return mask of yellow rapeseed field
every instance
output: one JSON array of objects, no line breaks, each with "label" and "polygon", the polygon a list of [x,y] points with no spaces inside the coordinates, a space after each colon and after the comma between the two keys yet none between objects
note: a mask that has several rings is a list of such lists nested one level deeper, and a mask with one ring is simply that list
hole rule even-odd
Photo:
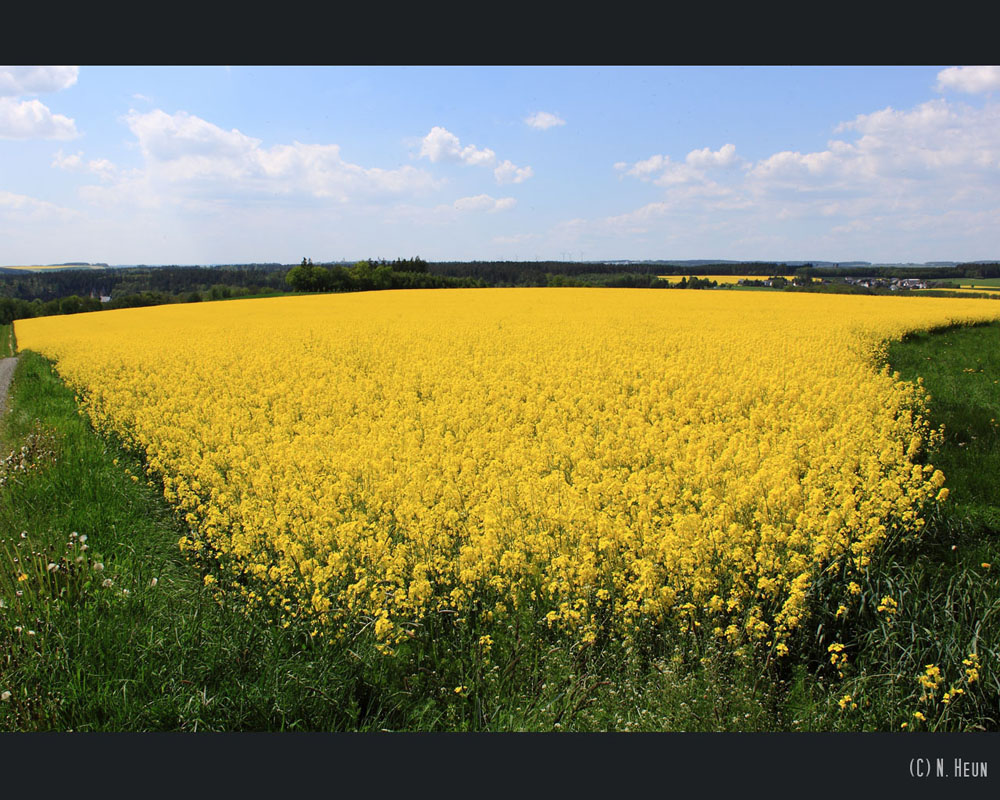
[{"label": "yellow rapeseed field", "polygon": [[1000,306],[987,300],[613,289],[476,289],[359,293],[165,306],[16,321],[18,344],[53,359],[97,429],[117,435],[140,450],[191,527],[179,544],[216,562],[220,584],[332,638],[368,625],[387,652],[433,615],[500,625],[519,613],[586,643],[606,635],[628,638],[661,624],[698,625],[734,642],[759,642],[778,649],[806,616],[809,588],[824,569],[860,570],[893,529],[919,530],[923,508],[945,496],[944,476],[920,459],[933,434],[922,419],[923,391],[878,367],[885,342],[913,329],[1000,317]]},{"label": "yellow rapeseed field", "polygon": [[[694,275],[702,280],[708,279],[714,281],[719,284],[738,284],[739,281],[747,279],[752,280],[765,280],[770,276],[764,275]],[[659,278],[672,283],[678,283],[684,278],[688,278],[692,276],[668,275],[660,275]]]}]

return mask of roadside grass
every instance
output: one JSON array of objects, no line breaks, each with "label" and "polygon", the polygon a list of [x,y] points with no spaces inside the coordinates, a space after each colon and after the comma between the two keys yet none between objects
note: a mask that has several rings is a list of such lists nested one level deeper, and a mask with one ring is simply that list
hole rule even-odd
[{"label": "roadside grass", "polygon": [[14,355],[16,349],[14,345],[13,332],[13,325],[8,324],[6,325],[0,325],[0,358],[10,357]]},{"label": "roadside grass", "polygon": [[365,635],[335,645],[310,636],[308,629],[282,628],[267,607],[246,608],[211,586],[212,570],[180,552],[177,542],[188,531],[162,499],[162,487],[147,477],[137,456],[95,435],[48,361],[31,352],[21,354],[2,428],[3,453],[10,453],[0,471],[0,730],[539,730],[731,731],[825,730],[1000,730],[1000,503],[989,479],[1000,468],[1000,347],[1000,325],[917,334],[889,349],[890,366],[908,380],[922,376],[931,394],[932,423],[945,426],[944,440],[927,458],[947,474],[951,497],[919,534],[899,530],[853,592],[834,574],[816,584],[812,623],[800,632],[788,656],[772,663],[755,654],[740,658],[710,637],[668,628],[630,646],[609,641],[587,649],[559,640],[539,620],[520,619],[495,637],[491,652],[481,647],[474,630],[434,620],[435,634],[383,658]]}]

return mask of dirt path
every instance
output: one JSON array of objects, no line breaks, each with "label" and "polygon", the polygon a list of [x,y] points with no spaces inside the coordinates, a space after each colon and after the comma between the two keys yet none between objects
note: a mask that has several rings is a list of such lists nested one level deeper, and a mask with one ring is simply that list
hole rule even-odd
[{"label": "dirt path", "polygon": [[7,394],[17,360],[16,356],[0,359],[0,414],[6,411],[7,405]]}]

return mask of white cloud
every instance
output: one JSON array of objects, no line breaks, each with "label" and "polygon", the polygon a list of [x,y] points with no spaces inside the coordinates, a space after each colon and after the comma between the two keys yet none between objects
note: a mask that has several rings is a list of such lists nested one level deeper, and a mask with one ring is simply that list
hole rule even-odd
[{"label": "white cloud", "polygon": [[477,149],[474,145],[461,146],[459,138],[443,127],[434,126],[421,143],[420,156],[429,158],[433,164],[442,161],[460,162],[470,165],[490,166],[495,162],[496,158],[495,152],[489,149]]},{"label": "white cloud", "polygon": [[[728,257],[795,257],[792,251],[779,249],[783,241],[794,252],[806,242],[811,253],[841,248],[874,259],[905,260],[929,245],[935,249],[915,260],[995,257],[997,238],[989,223],[1000,218],[1000,104],[987,102],[982,108],[937,99],[906,109],[883,108],[842,123],[834,129],[838,136],[816,151],[776,151],[751,164],[737,154],[735,145],[691,150],[682,161],[661,153],[636,162],[616,162],[616,171],[661,189],[661,194],[619,215],[567,222],[553,231],[573,246],[605,238],[620,248],[623,241],[655,249],[691,241],[690,257],[703,256],[706,239],[730,245]],[[768,252],[738,251],[740,245],[768,247]],[[889,253],[888,247],[906,248],[905,252]],[[942,253],[943,243],[955,250]],[[699,246],[694,234],[704,237]]]},{"label": "white cloud", "polygon": [[964,66],[962,67],[951,67],[941,71],[938,75],[936,88],[941,91],[950,89],[967,93],[979,93],[1000,90],[1000,66]]},{"label": "white cloud", "polygon": [[496,199],[485,193],[475,196],[460,198],[453,203],[453,207],[459,211],[486,211],[491,213],[506,210],[513,208],[516,204],[515,198],[509,197]]},{"label": "white cloud", "polygon": [[59,114],[54,114],[38,100],[20,101],[8,98],[0,98],[0,138],[15,139],[33,139],[38,138],[67,140],[78,136],[74,120]]},{"label": "white cloud", "polygon": [[[138,142],[145,164],[143,171],[121,176],[119,187],[123,198],[134,198],[142,189],[189,197],[215,194],[236,197],[258,194],[277,195],[303,194],[317,198],[328,198],[344,203],[366,195],[419,193],[439,186],[427,172],[408,165],[396,169],[368,168],[343,160],[337,144],[304,144],[299,142],[263,147],[261,141],[236,129],[226,130],[208,121],[183,111],[172,114],[157,109],[146,114],[131,110],[125,120]],[[92,171],[109,175],[114,168],[110,163],[90,162]],[[93,201],[107,202],[109,193],[90,191],[89,196]]]},{"label": "white cloud", "polygon": [[523,167],[518,167],[508,160],[506,160],[494,169],[494,176],[498,184],[511,183],[520,183],[534,176],[531,166]]},{"label": "white cloud", "polygon": [[[648,179],[649,176],[664,169],[671,163],[669,156],[665,156],[658,154],[649,158],[635,163],[628,169],[626,174],[643,179]],[[615,168],[622,170],[629,166],[626,162],[616,162]]]},{"label": "white cloud", "polygon": [[637,162],[630,166],[625,162],[616,162],[614,168],[643,181],[651,181],[660,186],[668,186],[696,182],[708,182],[706,170],[728,169],[745,165],[745,161],[737,155],[734,144],[726,144],[715,152],[707,147],[689,152],[683,162],[673,162],[668,155],[657,154]]},{"label": "white cloud", "polygon": [[78,76],[78,66],[55,66],[27,67],[5,66],[0,68],[0,97],[59,91],[75,84]]},{"label": "white cloud", "polygon": [[912,192],[914,182],[920,182],[923,192],[952,190],[963,184],[970,188],[972,184],[982,183],[982,188],[992,194],[997,192],[1000,162],[1000,106],[988,105],[981,109],[951,104],[942,99],[926,102],[906,112],[888,108],[858,117],[837,127],[836,132],[853,131],[861,135],[853,142],[837,140],[829,142],[827,150],[811,153],[779,153],[761,161],[751,171],[751,176],[765,182],[772,179],[793,183],[801,179],[806,181],[801,188],[841,189],[882,195],[906,188]]},{"label": "white cloud", "polygon": [[735,145],[726,143],[722,148],[713,152],[708,147],[692,151],[686,156],[686,163],[698,169],[719,168],[727,168],[736,166],[742,161],[736,154]]},{"label": "white cloud", "polygon": [[540,111],[526,117],[524,122],[531,127],[538,129],[545,130],[557,126],[561,126],[566,124],[565,120],[555,114],[548,112]]},{"label": "white cloud", "polygon": [[159,109],[146,113],[131,110],[126,118],[129,128],[137,138],[142,152],[146,157],[159,162],[177,161],[183,159],[206,158],[216,163],[231,159],[240,159],[253,152],[261,144],[260,140],[245,135],[236,129],[226,131],[207,121],[183,111],[170,115]]},{"label": "white cloud", "polygon": [[117,168],[110,160],[101,158],[88,161],[87,166],[88,170],[96,174],[104,180],[111,180],[115,178],[118,172]]},{"label": "white cloud", "polygon": [[112,180],[118,173],[117,167],[110,161],[106,159],[93,159],[84,163],[81,150],[74,154],[65,155],[60,148],[53,157],[51,166],[60,169],[75,171],[86,171],[96,174],[104,180]]},{"label": "white cloud", "polygon": [[435,126],[421,141],[419,156],[428,158],[432,163],[443,162],[455,162],[473,166],[495,167],[494,174],[497,183],[520,183],[532,177],[534,172],[530,166],[518,167],[508,159],[498,164],[495,152],[488,148],[479,149],[472,145],[462,146],[458,137],[443,127]]},{"label": "white cloud", "polygon": [[65,155],[61,148],[53,157],[51,166],[62,169],[71,169],[69,170],[79,169],[82,165],[82,151],[79,151],[75,154]]}]

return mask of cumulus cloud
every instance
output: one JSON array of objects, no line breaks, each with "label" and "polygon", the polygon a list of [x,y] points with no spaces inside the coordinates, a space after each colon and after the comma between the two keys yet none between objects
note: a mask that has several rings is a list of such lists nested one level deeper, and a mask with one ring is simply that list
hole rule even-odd
[{"label": "cumulus cloud", "polygon": [[37,99],[21,100],[20,96],[61,90],[73,85],[77,79],[78,67],[0,67],[0,138],[13,139],[47,139],[66,140],[78,137],[74,120],[60,114],[55,114]]},{"label": "cumulus cloud", "polygon": [[668,155],[658,154],[630,165],[625,162],[616,162],[613,168],[644,181],[651,181],[658,185],[665,186],[695,182],[707,182],[707,170],[724,170],[746,165],[744,159],[737,155],[734,144],[726,144],[715,152],[707,147],[689,152],[683,162],[674,162]]},{"label": "cumulus cloud", "polygon": [[544,130],[557,126],[561,126],[566,124],[565,120],[555,114],[548,112],[540,111],[526,117],[524,121],[529,127]]},{"label": "cumulus cloud", "polygon": [[463,148],[458,137],[443,127],[434,126],[421,142],[420,157],[426,157],[433,163],[444,161],[460,162],[470,165],[492,165],[496,159],[495,152],[487,148],[479,149],[472,145],[468,145]]},{"label": "cumulus cloud", "polygon": [[82,151],[67,155],[60,149],[54,154],[51,166],[61,169],[75,171],[87,171],[95,174],[105,180],[112,180],[117,174],[117,167],[107,159],[93,159],[84,163]]},{"label": "cumulus cloud", "polygon": [[692,151],[686,156],[686,163],[693,167],[701,169],[716,168],[726,168],[737,166],[741,159],[736,155],[735,144],[726,144],[717,151],[711,151],[708,147]]},{"label": "cumulus cloud", "polygon": [[0,138],[15,139],[33,139],[38,138],[64,140],[72,139],[78,136],[74,120],[60,114],[53,114],[48,107],[37,100],[20,101],[9,98],[0,98]]},{"label": "cumulus cloud", "polygon": [[[916,250],[921,242],[934,242],[935,252],[941,253],[941,242],[954,243],[953,258],[970,252],[989,253],[995,248],[995,225],[1000,223],[1000,104],[987,102],[982,108],[937,99],[907,109],[883,108],[839,124],[827,146],[813,151],[779,151],[750,163],[737,154],[735,146],[695,149],[678,161],[663,153],[635,162],[616,162],[616,171],[662,190],[660,195],[618,215],[566,222],[558,234],[579,241],[601,237],[658,243],[686,241],[691,231],[724,231],[730,245],[764,243],[771,248],[783,241],[810,241],[824,248],[848,244],[853,253],[869,250],[869,258],[885,257],[888,241]],[[789,257],[788,253],[771,250],[772,257]],[[905,254],[895,253],[891,260],[903,259]]]},{"label": "cumulus cloud", "polygon": [[72,170],[81,168],[82,164],[82,151],[69,155],[65,155],[61,148],[53,157],[51,166],[62,169]]},{"label": "cumulus cloud", "polygon": [[[135,136],[146,165],[141,173],[121,177],[122,196],[133,196],[141,184],[167,186],[180,193],[244,195],[258,193],[289,195],[297,193],[344,202],[366,195],[417,193],[434,188],[438,185],[428,173],[410,166],[393,169],[360,166],[344,160],[337,144],[304,144],[299,142],[263,147],[261,140],[234,129],[226,130],[206,120],[183,111],[171,114],[158,109],[145,113],[131,110],[124,120]],[[89,162],[93,171],[109,174],[114,165]],[[108,200],[106,193],[90,194],[93,199]]]},{"label": "cumulus cloud", "polygon": [[520,183],[532,177],[534,172],[530,166],[519,167],[508,160],[499,163],[495,152],[488,148],[479,149],[473,145],[467,145],[463,147],[458,137],[443,127],[435,126],[421,141],[419,157],[429,159],[432,163],[443,162],[453,162],[473,166],[494,167],[494,177],[498,183]]},{"label": "cumulus cloud", "polygon": [[806,178],[809,186],[840,187],[879,194],[918,181],[928,187],[945,188],[980,183],[992,193],[996,192],[1000,154],[1000,106],[989,105],[981,109],[949,104],[943,99],[926,102],[906,112],[889,108],[858,117],[837,127],[836,132],[857,132],[856,141],[832,140],[825,150],[807,154],[782,152],[761,161],[750,171],[754,178],[786,181]]},{"label": "cumulus cloud", "polygon": [[980,93],[1000,90],[1000,66],[962,66],[946,68],[938,74],[936,87],[939,91],[952,90],[968,93]]},{"label": "cumulus cloud", "polygon": [[70,87],[76,83],[78,75],[78,66],[57,66],[19,67],[5,66],[0,68],[0,97],[7,97],[58,91]]},{"label": "cumulus cloud", "polygon": [[508,160],[506,160],[494,169],[494,176],[498,184],[511,183],[520,183],[532,177],[534,172],[530,166],[522,167],[518,167]]}]

